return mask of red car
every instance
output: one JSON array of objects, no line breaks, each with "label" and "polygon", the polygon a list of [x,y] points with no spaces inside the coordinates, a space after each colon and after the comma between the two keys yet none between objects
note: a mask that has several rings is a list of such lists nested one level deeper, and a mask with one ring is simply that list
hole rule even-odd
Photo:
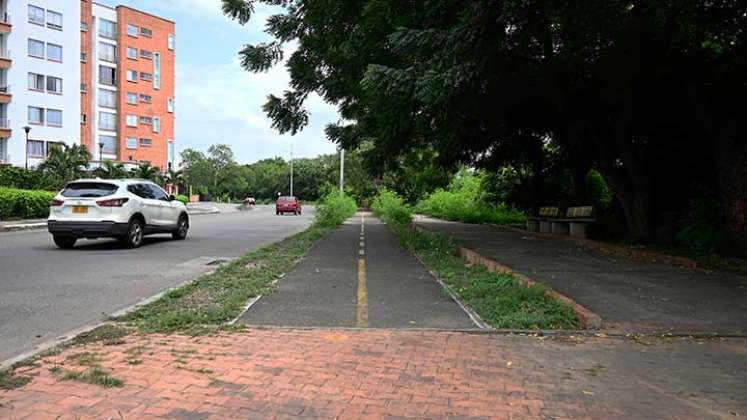
[{"label": "red car", "polygon": [[276,205],[276,215],[288,213],[292,213],[296,215],[301,215],[302,211],[301,203],[296,196],[282,196],[277,199]]}]

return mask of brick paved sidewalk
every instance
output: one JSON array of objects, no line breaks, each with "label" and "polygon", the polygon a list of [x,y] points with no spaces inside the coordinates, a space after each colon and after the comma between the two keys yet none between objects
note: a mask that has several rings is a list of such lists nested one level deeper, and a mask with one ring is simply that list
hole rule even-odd
[{"label": "brick paved sidewalk", "polygon": [[[174,418],[250,418],[293,417],[348,418],[400,416],[425,417],[467,416],[505,418],[615,418],[627,415],[633,418],[710,418],[747,414],[747,376],[743,359],[747,353],[746,340],[637,340],[569,337],[557,338],[435,332],[368,330],[305,330],[275,329],[196,338],[181,336],[130,336],[119,345],[91,344],[84,348],[70,348],[20,372],[34,378],[23,388],[0,392],[0,418]],[[66,370],[80,371],[91,364],[92,355],[114,377],[125,382],[119,389],[57,379]]]}]

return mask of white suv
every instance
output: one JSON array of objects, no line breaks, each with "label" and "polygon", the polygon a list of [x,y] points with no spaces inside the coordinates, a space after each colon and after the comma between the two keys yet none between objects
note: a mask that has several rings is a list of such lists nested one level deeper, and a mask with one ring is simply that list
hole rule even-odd
[{"label": "white suv", "polygon": [[53,236],[55,244],[61,248],[72,248],[78,239],[83,238],[93,239],[104,237],[119,238],[128,248],[136,248],[142,245],[144,235],[159,233],[171,233],[174,239],[182,240],[186,238],[189,227],[189,219],[186,206],[152,182],[143,180],[115,180],[85,179],[68,183],[65,187],[51,202],[48,230]]}]

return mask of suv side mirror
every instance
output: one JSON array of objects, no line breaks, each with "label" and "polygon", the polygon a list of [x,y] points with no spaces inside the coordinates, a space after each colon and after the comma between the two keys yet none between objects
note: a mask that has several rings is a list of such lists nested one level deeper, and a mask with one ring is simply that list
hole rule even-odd
[{"label": "suv side mirror", "polygon": [[176,196],[172,194],[170,195],[169,196],[169,201],[174,201],[176,200]]}]

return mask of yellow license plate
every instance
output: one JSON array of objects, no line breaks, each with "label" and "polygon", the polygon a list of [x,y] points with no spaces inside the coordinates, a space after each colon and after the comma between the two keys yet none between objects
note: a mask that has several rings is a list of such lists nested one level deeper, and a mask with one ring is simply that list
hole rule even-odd
[{"label": "yellow license plate", "polygon": [[73,206],[73,214],[87,214],[88,212],[88,207],[86,206]]}]

